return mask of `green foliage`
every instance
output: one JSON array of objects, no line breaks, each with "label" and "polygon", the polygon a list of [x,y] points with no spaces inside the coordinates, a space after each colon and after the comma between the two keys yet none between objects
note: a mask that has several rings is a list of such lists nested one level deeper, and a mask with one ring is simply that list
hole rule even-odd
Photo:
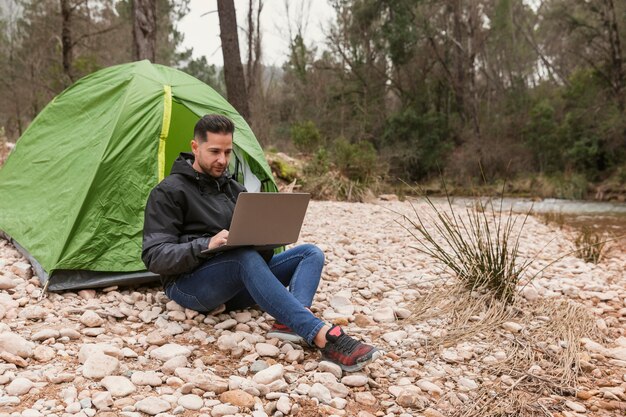
[{"label": "green foliage", "polygon": [[305,168],[305,174],[311,176],[320,176],[324,175],[329,172],[330,168],[330,159],[327,150],[324,148],[318,148],[314,155]]},{"label": "green foliage", "polygon": [[306,82],[307,78],[307,72],[313,61],[315,50],[314,48],[310,49],[307,47],[301,34],[299,32],[290,43],[290,55],[289,60],[285,66],[286,69],[291,71],[297,78],[301,82]]},{"label": "green foliage", "polygon": [[546,99],[542,99],[530,110],[530,119],[526,127],[524,132],[526,139],[526,143],[533,154],[539,171],[549,173],[562,169],[562,157],[563,153],[562,144],[559,143],[558,130],[559,126],[555,116],[555,110],[550,101]]},{"label": "green foliage", "polygon": [[206,57],[202,56],[198,58],[191,58],[192,50],[188,49],[182,56],[185,58],[184,63],[178,67],[180,69],[190,75],[191,75],[209,85],[221,95],[226,96],[226,89],[223,71],[218,70],[214,64],[208,64]]},{"label": "green foliage", "polygon": [[294,181],[298,176],[298,171],[297,167],[288,160],[282,157],[281,154],[273,154],[270,156],[266,154],[266,159],[267,159],[271,169],[275,176],[285,181],[290,182]]},{"label": "green foliage", "polygon": [[290,130],[290,134],[293,142],[297,149],[303,152],[310,153],[314,152],[317,149],[324,143],[320,132],[317,128],[314,122],[309,120],[298,122],[293,124]]},{"label": "green foliage", "polygon": [[584,175],[574,173],[564,174],[558,173],[551,176],[547,177],[549,184],[552,188],[552,191],[546,195],[565,199],[583,199],[587,196],[588,180]]},{"label": "green foliage", "polygon": [[379,170],[377,165],[378,163],[378,155],[374,147],[370,142],[362,141],[354,144],[349,142],[344,138],[339,137],[334,143],[332,157],[333,161],[337,167],[348,179],[359,182],[366,183],[373,179]]},{"label": "green foliage", "polygon": [[[406,180],[418,180],[426,178],[438,172],[444,164],[446,155],[451,148],[451,144],[449,140],[449,132],[445,116],[435,111],[421,113],[411,107],[389,118],[383,134],[384,146],[392,149],[391,168],[391,174]],[[392,152],[397,149],[397,153]]]}]

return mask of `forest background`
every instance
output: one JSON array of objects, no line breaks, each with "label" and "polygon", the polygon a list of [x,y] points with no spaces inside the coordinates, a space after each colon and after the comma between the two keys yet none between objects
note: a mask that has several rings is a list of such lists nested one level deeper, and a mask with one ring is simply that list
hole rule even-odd
[{"label": "forest background", "polygon": [[[299,175],[306,188],[323,189],[311,178],[326,178],[342,187],[333,195],[339,199],[362,195],[352,190],[402,190],[402,182],[431,184],[443,176],[451,186],[471,187],[477,184],[497,184],[507,178],[510,192],[545,197],[623,199],[626,195],[626,2],[595,0],[330,0],[335,13],[323,44],[313,45],[305,39],[306,13],[288,23],[289,52],[281,67],[263,65],[263,0],[238,1],[235,6],[247,9],[247,20],[226,27],[220,14],[223,46],[229,30],[241,47],[240,64],[239,83],[243,100],[230,91],[225,74],[234,66],[225,56],[233,47],[224,47],[225,67],[210,66],[205,57],[193,57],[192,50],[181,47],[183,37],[176,25],[189,11],[188,0],[0,0],[0,141],[15,142],[41,110],[57,94],[83,76],[101,68],[146,57],[138,37],[147,36],[152,48],[147,55],[152,61],[181,69],[205,82],[227,97],[249,122],[262,145],[269,152],[283,151],[304,161],[298,174],[280,166],[277,173],[289,180]],[[137,7],[148,7],[146,30],[146,14],[137,13]],[[218,8],[235,2],[218,0]]]}]

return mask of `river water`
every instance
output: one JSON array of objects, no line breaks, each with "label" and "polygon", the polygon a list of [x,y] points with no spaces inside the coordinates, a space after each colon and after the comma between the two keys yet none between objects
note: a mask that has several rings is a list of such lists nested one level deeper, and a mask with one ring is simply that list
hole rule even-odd
[{"label": "river water", "polygon": [[[579,201],[575,200],[553,199],[536,200],[519,198],[508,198],[500,199],[493,199],[494,208],[499,209],[501,203],[503,211],[507,212],[511,209],[516,213],[531,213],[537,217],[547,219],[579,229],[586,227],[600,233],[607,233],[614,236],[621,236],[626,235],[626,203],[612,202]],[[459,197],[452,197],[453,202],[463,205],[474,206],[476,202],[475,198]],[[430,198],[434,202],[445,202],[445,198]],[[486,197],[481,200],[486,201]]]}]

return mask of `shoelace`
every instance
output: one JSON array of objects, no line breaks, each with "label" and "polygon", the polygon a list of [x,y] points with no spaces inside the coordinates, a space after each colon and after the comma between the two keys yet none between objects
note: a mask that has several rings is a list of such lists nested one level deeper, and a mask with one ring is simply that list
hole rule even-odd
[{"label": "shoelace", "polygon": [[352,352],[360,343],[358,340],[354,339],[344,334],[338,338],[336,342],[333,343],[334,348],[342,353],[347,354],[345,355],[350,355]]}]

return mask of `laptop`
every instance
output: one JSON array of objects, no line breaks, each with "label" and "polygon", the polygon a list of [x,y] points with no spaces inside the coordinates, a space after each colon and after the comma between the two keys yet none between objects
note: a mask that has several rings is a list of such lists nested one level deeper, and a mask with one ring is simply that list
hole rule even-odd
[{"label": "laptop", "polygon": [[225,251],[243,247],[252,247],[258,250],[268,250],[296,242],[298,239],[310,198],[310,193],[257,193],[245,192],[239,194],[235,207],[226,244],[212,249],[206,249],[201,253],[206,254]]}]

